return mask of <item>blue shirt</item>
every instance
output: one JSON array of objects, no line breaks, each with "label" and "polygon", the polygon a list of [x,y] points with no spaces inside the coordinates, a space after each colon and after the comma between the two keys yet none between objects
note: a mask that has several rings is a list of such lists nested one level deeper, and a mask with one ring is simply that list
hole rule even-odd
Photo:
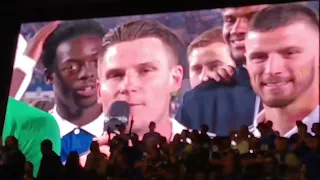
[{"label": "blue shirt", "polygon": [[54,117],[58,124],[59,125],[61,141],[61,154],[60,154],[62,162],[65,162],[70,152],[74,151],[78,152],[80,156],[85,154],[88,152],[93,139],[93,138],[98,137],[99,137],[103,134],[103,130],[105,117],[102,113],[99,117],[95,119],[91,122],[83,126],[79,127],[78,126],[73,124],[69,121],[64,119],[57,113],[56,108],[55,106],[50,112],[50,114]]}]

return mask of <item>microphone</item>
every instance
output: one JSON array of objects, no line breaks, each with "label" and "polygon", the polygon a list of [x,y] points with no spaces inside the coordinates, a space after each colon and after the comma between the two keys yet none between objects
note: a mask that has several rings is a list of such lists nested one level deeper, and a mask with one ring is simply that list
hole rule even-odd
[{"label": "microphone", "polygon": [[107,132],[113,132],[117,130],[120,124],[121,125],[127,126],[129,122],[130,110],[130,106],[128,102],[124,101],[116,101],[112,103],[107,114],[105,118],[104,125],[104,133]]}]

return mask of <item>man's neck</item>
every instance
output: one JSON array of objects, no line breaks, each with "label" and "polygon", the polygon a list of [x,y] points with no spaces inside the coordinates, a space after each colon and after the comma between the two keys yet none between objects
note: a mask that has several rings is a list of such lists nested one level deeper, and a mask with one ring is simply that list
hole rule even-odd
[{"label": "man's neck", "polygon": [[78,126],[82,126],[87,124],[91,122],[100,116],[102,112],[102,108],[100,104],[96,104],[87,108],[75,107],[77,108],[71,108],[64,104],[60,103],[56,103],[56,110],[59,115],[60,116],[64,119],[69,121]]},{"label": "man's neck", "polygon": [[296,121],[301,121],[305,118],[317,107],[319,103],[313,103],[311,102],[308,106],[304,106],[297,104],[293,104],[286,107],[280,108],[272,108],[264,106],[265,112],[265,116],[266,120],[269,120],[273,122],[273,130],[278,131],[279,131],[280,135],[282,136],[286,134],[289,131],[296,126]]},{"label": "man's neck", "polygon": [[233,59],[236,65],[236,67],[238,67],[245,66],[246,60],[246,59],[244,56],[243,58]]}]

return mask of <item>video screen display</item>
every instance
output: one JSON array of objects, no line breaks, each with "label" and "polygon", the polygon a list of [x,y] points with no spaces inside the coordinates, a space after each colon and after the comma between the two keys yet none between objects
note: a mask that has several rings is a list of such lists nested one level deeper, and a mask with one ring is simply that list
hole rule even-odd
[{"label": "video screen display", "polygon": [[301,123],[307,125],[307,131],[313,135],[312,127],[314,123],[319,123],[319,22],[317,18],[320,4],[314,1],[279,5],[256,5],[241,7],[194,11],[75,20],[65,21],[22,23],[18,41],[4,129],[3,142],[7,136],[16,136],[27,158],[39,165],[40,143],[46,139],[52,140],[54,150],[60,155],[62,163],[66,161],[69,153],[75,151],[85,160],[93,140],[97,140],[101,149],[109,152],[112,146],[104,144],[112,134],[128,132],[142,140],[154,138],[154,131],[159,133],[166,141],[170,141],[184,130],[205,131],[210,137],[221,136],[240,136],[244,127],[253,136],[260,137],[263,132],[261,123],[271,124],[278,135],[288,137],[298,132]]}]

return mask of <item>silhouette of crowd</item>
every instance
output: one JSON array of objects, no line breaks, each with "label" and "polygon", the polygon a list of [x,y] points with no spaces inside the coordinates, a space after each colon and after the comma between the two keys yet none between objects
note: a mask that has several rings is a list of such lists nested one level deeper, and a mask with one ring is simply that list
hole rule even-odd
[{"label": "silhouette of crowd", "polygon": [[110,155],[100,153],[98,142],[92,142],[85,166],[81,166],[79,162],[79,155],[76,151],[70,153],[65,164],[61,163],[60,157],[52,149],[52,141],[44,140],[41,144],[42,159],[37,178],[33,176],[33,164],[28,162],[18,147],[18,139],[12,136],[8,137],[0,150],[0,163],[1,177],[12,180],[16,179],[35,180],[79,180],[86,179],[90,180],[135,179],[155,179],[194,179],[198,180],[207,179],[303,179],[311,179],[316,180],[320,178],[320,174],[317,169],[320,165],[320,123],[313,124],[312,128],[313,136],[307,132],[307,126],[301,122],[297,123],[298,132],[289,138],[280,137],[277,132],[272,131],[272,122],[259,123],[258,128],[261,133],[261,138],[254,137],[248,130],[248,126],[242,126],[239,130],[231,132],[229,137],[215,137],[211,139],[207,134],[208,129],[207,125],[203,125],[200,130],[185,130],[175,135],[170,142],[156,131],[156,124],[152,121],[149,126],[150,131],[140,140],[135,133],[126,134],[125,126],[118,126],[119,133],[109,139]]}]

